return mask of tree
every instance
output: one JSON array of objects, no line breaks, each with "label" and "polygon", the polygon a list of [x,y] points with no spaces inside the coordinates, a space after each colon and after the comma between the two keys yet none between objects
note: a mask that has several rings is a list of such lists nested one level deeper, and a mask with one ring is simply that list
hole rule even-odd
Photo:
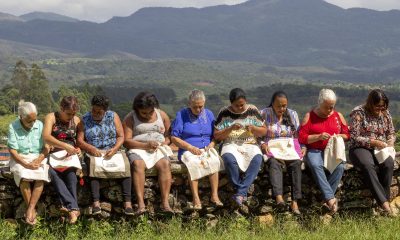
[{"label": "tree", "polygon": [[21,60],[20,60],[16,62],[16,63],[11,81],[14,87],[19,91],[21,100],[22,99],[24,99],[28,89],[29,89],[29,81],[28,70],[26,64]]},{"label": "tree", "polygon": [[31,71],[31,75],[30,80],[28,85],[29,89],[27,91],[25,100],[33,103],[37,106],[39,113],[47,113],[53,110],[55,105],[49,88],[49,83],[40,67],[36,64],[32,64]]}]

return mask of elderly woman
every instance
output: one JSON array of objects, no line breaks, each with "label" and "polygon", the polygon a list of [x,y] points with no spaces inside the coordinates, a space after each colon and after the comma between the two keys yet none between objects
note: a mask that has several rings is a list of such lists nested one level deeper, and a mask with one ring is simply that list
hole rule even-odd
[{"label": "elderly woman", "polygon": [[173,154],[168,145],[170,141],[168,136],[170,128],[170,120],[166,113],[159,109],[159,102],[154,94],[147,92],[141,92],[134,98],[133,105],[133,110],[125,118],[123,123],[124,129],[124,146],[129,149],[127,154],[132,167],[133,184],[137,198],[138,206],[136,214],[140,215],[147,212],[144,201],[145,169],[156,168],[158,173],[158,177],[161,193],[161,199],[160,214],[171,215],[174,213],[169,204],[169,196],[172,178],[170,168],[169,157]]},{"label": "elderly woman", "polygon": [[[214,147],[213,136],[214,114],[209,110],[204,108],[205,104],[205,96],[203,92],[199,90],[193,90],[189,96],[189,107],[183,109],[178,112],[172,126],[171,139],[174,144],[179,147],[178,158],[180,161],[183,154],[187,151],[194,155],[199,156],[209,149]],[[223,205],[218,196],[218,171],[209,175],[209,179],[211,187],[211,203],[216,207],[222,207]],[[192,180],[190,183],[193,201],[193,208],[199,211],[202,207],[198,191],[198,180]]]},{"label": "elderly woman", "polygon": [[388,215],[393,214],[389,205],[390,195],[390,188],[392,180],[394,165],[394,160],[392,156],[380,161],[375,157],[374,150],[380,150],[385,148],[394,146],[395,138],[395,131],[390,113],[388,109],[389,105],[389,100],[382,90],[376,89],[370,92],[365,104],[354,108],[350,115],[351,118],[349,154],[353,164],[361,170],[363,174],[365,184],[368,186],[377,202]]},{"label": "elderly woman", "polygon": [[[52,153],[58,151],[65,150],[70,155],[80,154],[81,153],[80,149],[76,147],[76,134],[77,126],[80,122],[79,117],[75,116],[79,108],[77,97],[71,96],[63,97],[60,104],[60,111],[47,114],[45,118],[45,122],[43,132],[43,137],[46,143],[53,147]],[[75,167],[61,168],[56,168],[50,167],[49,173],[50,171],[51,180],[61,202],[61,211],[67,211],[69,215],[69,222],[73,224],[76,222],[80,214],[77,198],[77,182],[76,169]]]},{"label": "elderly woman", "polygon": [[[80,148],[94,157],[99,157],[110,158],[115,155],[122,145],[124,141],[124,136],[122,124],[118,114],[112,111],[108,110],[109,104],[109,100],[106,96],[96,95],[91,99],[91,112],[87,112],[82,118],[82,120],[78,127],[77,143]],[[122,193],[124,200],[124,215],[134,215],[131,202],[131,177],[130,176],[121,179]],[[100,179],[98,178],[91,177],[90,182],[93,201],[92,215],[97,215],[101,213],[100,202]]]},{"label": "elderly woman", "polygon": [[289,174],[292,180],[291,207],[292,212],[298,215],[300,213],[297,202],[302,197],[301,188],[301,179],[302,175],[301,168],[302,161],[299,159],[305,154],[306,148],[302,148],[301,152],[296,154],[296,158],[292,159],[278,159],[271,154],[268,144],[272,139],[291,139],[297,143],[298,141],[298,132],[300,125],[297,112],[288,108],[288,98],[285,92],[281,91],[277,91],[273,95],[269,106],[261,111],[261,114],[265,122],[267,129],[267,134],[261,146],[262,149],[268,158],[267,164],[269,169],[269,176],[273,191],[273,195],[276,199],[277,206],[280,208],[285,208],[285,203],[283,197],[283,169],[287,168]]},{"label": "elderly woman", "polygon": [[[232,197],[233,202],[237,207],[241,207],[243,202],[247,196],[248,189],[258,175],[262,161],[262,153],[258,144],[258,138],[266,134],[266,129],[261,116],[257,108],[253,105],[247,103],[245,92],[239,88],[235,88],[230,91],[229,97],[231,105],[221,109],[217,117],[215,124],[214,138],[219,141],[223,141],[221,152],[222,157],[225,165],[225,169],[236,192]],[[241,176],[241,171],[245,173]]]},{"label": "elderly woman", "polygon": [[319,94],[318,102],[318,106],[305,115],[299,133],[299,141],[307,146],[307,157],[306,162],[311,171],[316,182],[322,194],[326,205],[332,214],[336,213],[338,208],[337,200],[335,197],[335,193],[344,171],[344,165],[342,161],[330,174],[326,175],[324,169],[324,151],[330,138],[334,135],[340,136],[345,140],[349,140],[349,130],[346,122],[342,114],[334,110],[337,98],[334,92],[329,89],[322,89]]},{"label": "elderly woman", "polygon": [[8,138],[8,143],[7,143],[11,156],[10,169],[14,176],[15,181],[18,187],[19,186],[27,208],[25,215],[26,224],[34,225],[36,222],[36,212],[35,208],[43,190],[44,181],[49,182],[48,171],[48,166],[45,158],[50,150],[45,146],[43,141],[42,134],[43,125],[41,121],[37,120],[37,111],[36,107],[33,103],[21,101],[18,108],[18,112],[19,118],[9,125]]}]

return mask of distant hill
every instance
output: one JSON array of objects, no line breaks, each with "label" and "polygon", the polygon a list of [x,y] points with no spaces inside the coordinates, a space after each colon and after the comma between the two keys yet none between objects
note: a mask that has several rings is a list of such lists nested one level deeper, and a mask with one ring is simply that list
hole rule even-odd
[{"label": "distant hill", "polygon": [[343,9],[322,0],[250,0],[241,4],[230,6],[218,6],[202,8],[144,8],[127,17],[115,17],[102,24],[83,21],[75,22],[65,22],[42,20],[20,22],[0,21],[0,38],[15,41],[74,51],[95,56],[118,52],[132,54],[142,58],[176,58],[255,62],[277,66],[320,66],[332,68],[348,67],[357,69],[380,68],[389,68],[400,61],[400,11],[378,11],[363,9]]},{"label": "distant hill", "polygon": [[18,17],[7,13],[4,13],[0,12],[0,21],[15,21],[20,22],[25,20],[23,19]]},{"label": "distant hill", "polygon": [[20,16],[20,18],[24,19],[25,21],[38,20],[38,19],[43,20],[53,21],[68,22],[78,22],[79,20],[77,19],[62,15],[50,12],[42,12],[34,11],[36,12],[31,12]]}]

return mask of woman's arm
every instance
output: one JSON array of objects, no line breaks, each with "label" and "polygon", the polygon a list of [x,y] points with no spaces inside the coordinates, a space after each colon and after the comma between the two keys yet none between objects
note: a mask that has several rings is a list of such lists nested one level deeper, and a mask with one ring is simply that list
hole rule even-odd
[{"label": "woman's arm", "polygon": [[110,157],[114,155],[120,148],[123,145],[124,141],[124,132],[121,121],[117,113],[114,112],[114,122],[116,130],[116,143],[114,147],[110,149],[106,152],[105,157]]},{"label": "woman's arm", "polygon": [[62,149],[66,150],[69,154],[78,154],[79,152],[78,150],[74,148],[75,147],[71,145],[58,140],[54,137],[51,134],[53,126],[55,123],[55,118],[54,113],[50,113],[46,115],[45,120],[42,136],[43,135],[44,142],[52,146]]},{"label": "woman's arm", "polygon": [[84,151],[94,156],[99,157],[101,156],[101,152],[95,147],[85,141],[84,132],[85,131],[83,121],[81,121],[77,126],[77,146],[80,148]]},{"label": "woman's arm", "polygon": [[342,114],[338,112],[339,118],[340,116],[341,124],[341,133],[339,134],[337,134],[343,138],[343,140],[345,140],[346,141],[350,139],[350,135],[348,125],[345,119]]},{"label": "woman's arm", "polygon": [[165,145],[169,145],[171,141],[170,138],[170,130],[171,124],[170,119],[166,113],[164,111],[160,110],[160,113],[164,124],[165,130],[164,135],[165,139],[164,143],[161,144]]}]

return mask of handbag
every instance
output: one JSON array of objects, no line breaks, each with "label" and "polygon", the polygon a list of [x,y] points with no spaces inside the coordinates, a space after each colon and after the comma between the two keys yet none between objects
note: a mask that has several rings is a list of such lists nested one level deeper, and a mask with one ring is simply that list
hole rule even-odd
[{"label": "handbag", "polygon": [[89,159],[89,176],[96,178],[125,178],[131,176],[130,169],[130,165],[127,157],[125,153],[121,151],[119,151],[110,158],[104,158],[105,152],[102,152],[102,157],[96,157],[89,154],[86,154]]}]

